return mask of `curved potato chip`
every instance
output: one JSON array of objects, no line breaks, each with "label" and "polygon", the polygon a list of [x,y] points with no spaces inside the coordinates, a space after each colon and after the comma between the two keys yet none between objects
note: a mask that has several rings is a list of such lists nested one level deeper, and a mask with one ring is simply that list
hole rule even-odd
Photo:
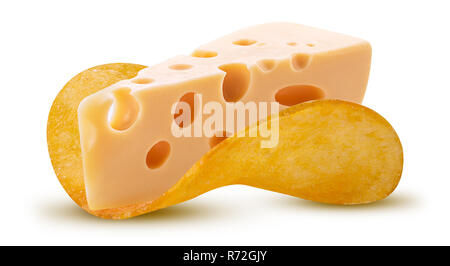
[{"label": "curved potato chip", "polygon": [[[336,100],[322,100],[303,103],[289,108],[279,113],[279,142],[276,147],[263,149],[259,146],[263,137],[241,137],[233,136],[222,141],[201,158],[177,183],[159,198],[153,201],[116,208],[94,211],[89,209],[86,200],[78,129],[77,108],[83,98],[115,82],[135,76],[143,66],[128,64],[111,64],[92,68],[78,75],[70,81],[57,96],[50,111],[48,126],[48,147],[54,169],[62,185],[74,201],[89,213],[103,218],[122,219],[139,215],[163,208],[191,199],[215,188],[233,184],[242,184],[282,193],[319,202],[335,204],[359,204],[372,202],[385,198],[396,188],[401,176],[403,164],[403,153],[400,141],[394,130],[384,118],[370,109],[354,103]],[[245,130],[253,130],[259,125],[252,125]]]}]

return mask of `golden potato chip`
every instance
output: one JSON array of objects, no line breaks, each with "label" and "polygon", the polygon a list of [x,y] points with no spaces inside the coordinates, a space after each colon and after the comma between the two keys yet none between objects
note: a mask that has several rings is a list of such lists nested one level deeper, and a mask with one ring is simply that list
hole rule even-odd
[{"label": "golden potato chip", "polygon": [[[282,193],[319,202],[335,204],[359,204],[373,202],[387,197],[396,187],[400,179],[403,165],[403,154],[400,141],[394,130],[386,120],[375,112],[358,104],[336,100],[322,100],[303,103],[287,109],[279,113],[279,144],[272,148],[260,148],[261,137],[240,137],[236,135],[220,142],[206,154],[171,188],[159,198],[151,202],[144,202],[123,207],[96,211],[90,210],[86,201],[77,117],[77,107],[83,98],[120,80],[134,77],[143,66],[130,64],[110,64],[92,68],[74,77],[57,96],[51,109],[48,122],[48,147],[54,169],[62,185],[74,201],[91,214],[104,218],[121,219],[131,217],[167,207],[191,199],[215,188],[233,184],[242,184]],[[247,127],[246,131],[253,130],[259,125]]]}]

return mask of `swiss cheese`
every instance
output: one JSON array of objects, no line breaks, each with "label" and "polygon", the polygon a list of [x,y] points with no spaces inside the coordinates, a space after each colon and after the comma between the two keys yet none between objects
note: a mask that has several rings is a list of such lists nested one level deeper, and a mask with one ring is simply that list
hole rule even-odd
[{"label": "swiss cheese", "polygon": [[[135,78],[120,81],[84,99],[78,107],[79,127],[87,201],[90,209],[97,210],[153,201],[169,190],[197,160],[215,145],[220,139],[203,136],[186,138],[173,136],[171,129],[175,118],[172,112],[172,105],[180,101],[190,103],[199,95],[204,103],[214,101],[224,105],[228,102],[279,102],[283,108],[305,101],[323,98],[340,99],[360,103],[363,98],[369,74],[372,47],[366,41],[340,34],[290,23],[273,23],[256,26],[239,31],[200,47],[189,56],[178,56],[155,66],[142,69]],[[179,124],[181,128],[192,127],[206,119],[198,114],[199,110],[194,109],[191,123]]]}]

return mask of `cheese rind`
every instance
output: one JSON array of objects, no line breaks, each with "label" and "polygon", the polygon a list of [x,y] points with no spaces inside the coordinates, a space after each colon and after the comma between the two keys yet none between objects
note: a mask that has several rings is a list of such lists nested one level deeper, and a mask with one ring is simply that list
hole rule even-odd
[{"label": "cheese rind", "polygon": [[[84,99],[78,109],[80,135],[84,174],[88,205],[93,210],[112,208],[152,201],[160,197],[171,188],[196,161],[210,149],[210,139],[206,137],[178,138],[172,135],[171,128],[174,119],[170,107],[188,93],[194,92],[201,95],[203,102],[215,101],[224,105],[228,102],[273,102],[283,89],[301,92],[291,94],[294,98],[311,100],[323,97],[358,102],[362,101],[369,74],[371,53],[370,45],[365,41],[344,35],[290,23],[273,23],[253,27],[239,31],[200,47],[190,56],[178,56],[157,65],[141,70],[135,78],[118,82]],[[151,168],[145,161],[155,144],[162,142],[169,144],[168,154],[162,154],[165,158],[159,167]],[[111,109],[115,110],[112,115],[116,122],[110,123]],[[282,102],[291,105],[299,101],[289,101]],[[204,122],[194,119],[192,125]]]}]

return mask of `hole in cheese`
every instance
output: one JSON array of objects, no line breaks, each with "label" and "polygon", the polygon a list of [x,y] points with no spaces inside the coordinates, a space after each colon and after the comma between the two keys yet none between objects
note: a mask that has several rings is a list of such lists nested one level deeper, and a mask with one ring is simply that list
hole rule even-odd
[{"label": "hole in cheese", "polygon": [[209,139],[209,144],[211,148],[212,148],[217,145],[224,140],[229,136],[233,135],[225,131],[218,131],[220,132],[216,132],[215,135],[210,138]]},{"label": "hole in cheese", "polygon": [[301,70],[305,68],[309,65],[311,57],[309,54],[304,54],[300,53],[302,54],[296,54],[292,56],[291,60],[293,68],[298,71],[299,70]]},{"label": "hole in cheese", "polygon": [[171,148],[169,143],[166,141],[160,141],[153,145],[152,147],[147,154],[146,161],[147,166],[151,169],[155,169],[158,168],[164,164],[164,163],[168,158],[169,157]]},{"label": "hole in cheese", "polygon": [[227,73],[223,81],[222,88],[223,96],[226,102],[236,102],[240,100],[245,94],[249,86],[250,80],[250,73],[245,64],[236,63],[234,64],[221,65],[219,68]]},{"label": "hole in cheese", "polygon": [[287,44],[287,45],[292,46],[296,46],[299,44],[295,42],[290,42],[288,43]]},{"label": "hole in cheese", "polygon": [[191,68],[194,66],[187,64],[175,64],[177,65],[172,65],[168,67],[172,69],[175,70],[186,70]]},{"label": "hole in cheese", "polygon": [[[195,110],[195,101],[196,97],[198,99],[199,94],[198,94],[194,92],[187,92],[189,93],[185,93],[180,99],[179,102],[176,107],[174,117],[175,121],[179,127],[186,127],[190,125],[194,121],[197,110]],[[178,118],[182,115],[184,111],[183,107],[180,103],[185,103],[189,106],[190,112],[190,120],[186,121],[189,123],[185,123],[184,124],[183,119],[176,119]]]},{"label": "hole in cheese", "polygon": [[314,45],[316,44],[308,43],[307,46],[312,47],[316,46]]},{"label": "hole in cheese", "polygon": [[325,95],[322,89],[312,85],[292,85],[294,86],[289,86],[281,89],[276,92],[275,96],[275,100],[279,103],[286,106],[290,106],[298,104],[304,102],[312,100],[320,99],[324,98]]},{"label": "hole in cheese", "polygon": [[133,79],[132,82],[136,84],[148,84],[154,81],[153,79],[147,78],[136,78],[138,79]]},{"label": "hole in cheese", "polygon": [[263,71],[268,72],[266,71],[271,71],[275,66],[276,65],[276,61],[271,59],[265,59],[257,62],[257,64]]},{"label": "hole in cheese", "polygon": [[136,120],[139,113],[139,105],[135,97],[130,94],[131,89],[127,88],[122,88],[114,91],[113,93],[114,101],[111,107],[110,112],[108,116],[109,123],[112,128],[118,130],[125,130],[129,128]]},{"label": "hole in cheese", "polygon": [[233,44],[243,46],[248,46],[253,44],[257,42],[255,40],[247,39],[239,39],[241,40],[237,40],[233,42]]},{"label": "hole in cheese", "polygon": [[192,53],[192,55],[193,57],[208,58],[214,57],[218,55],[217,52],[204,50],[197,50]]}]

